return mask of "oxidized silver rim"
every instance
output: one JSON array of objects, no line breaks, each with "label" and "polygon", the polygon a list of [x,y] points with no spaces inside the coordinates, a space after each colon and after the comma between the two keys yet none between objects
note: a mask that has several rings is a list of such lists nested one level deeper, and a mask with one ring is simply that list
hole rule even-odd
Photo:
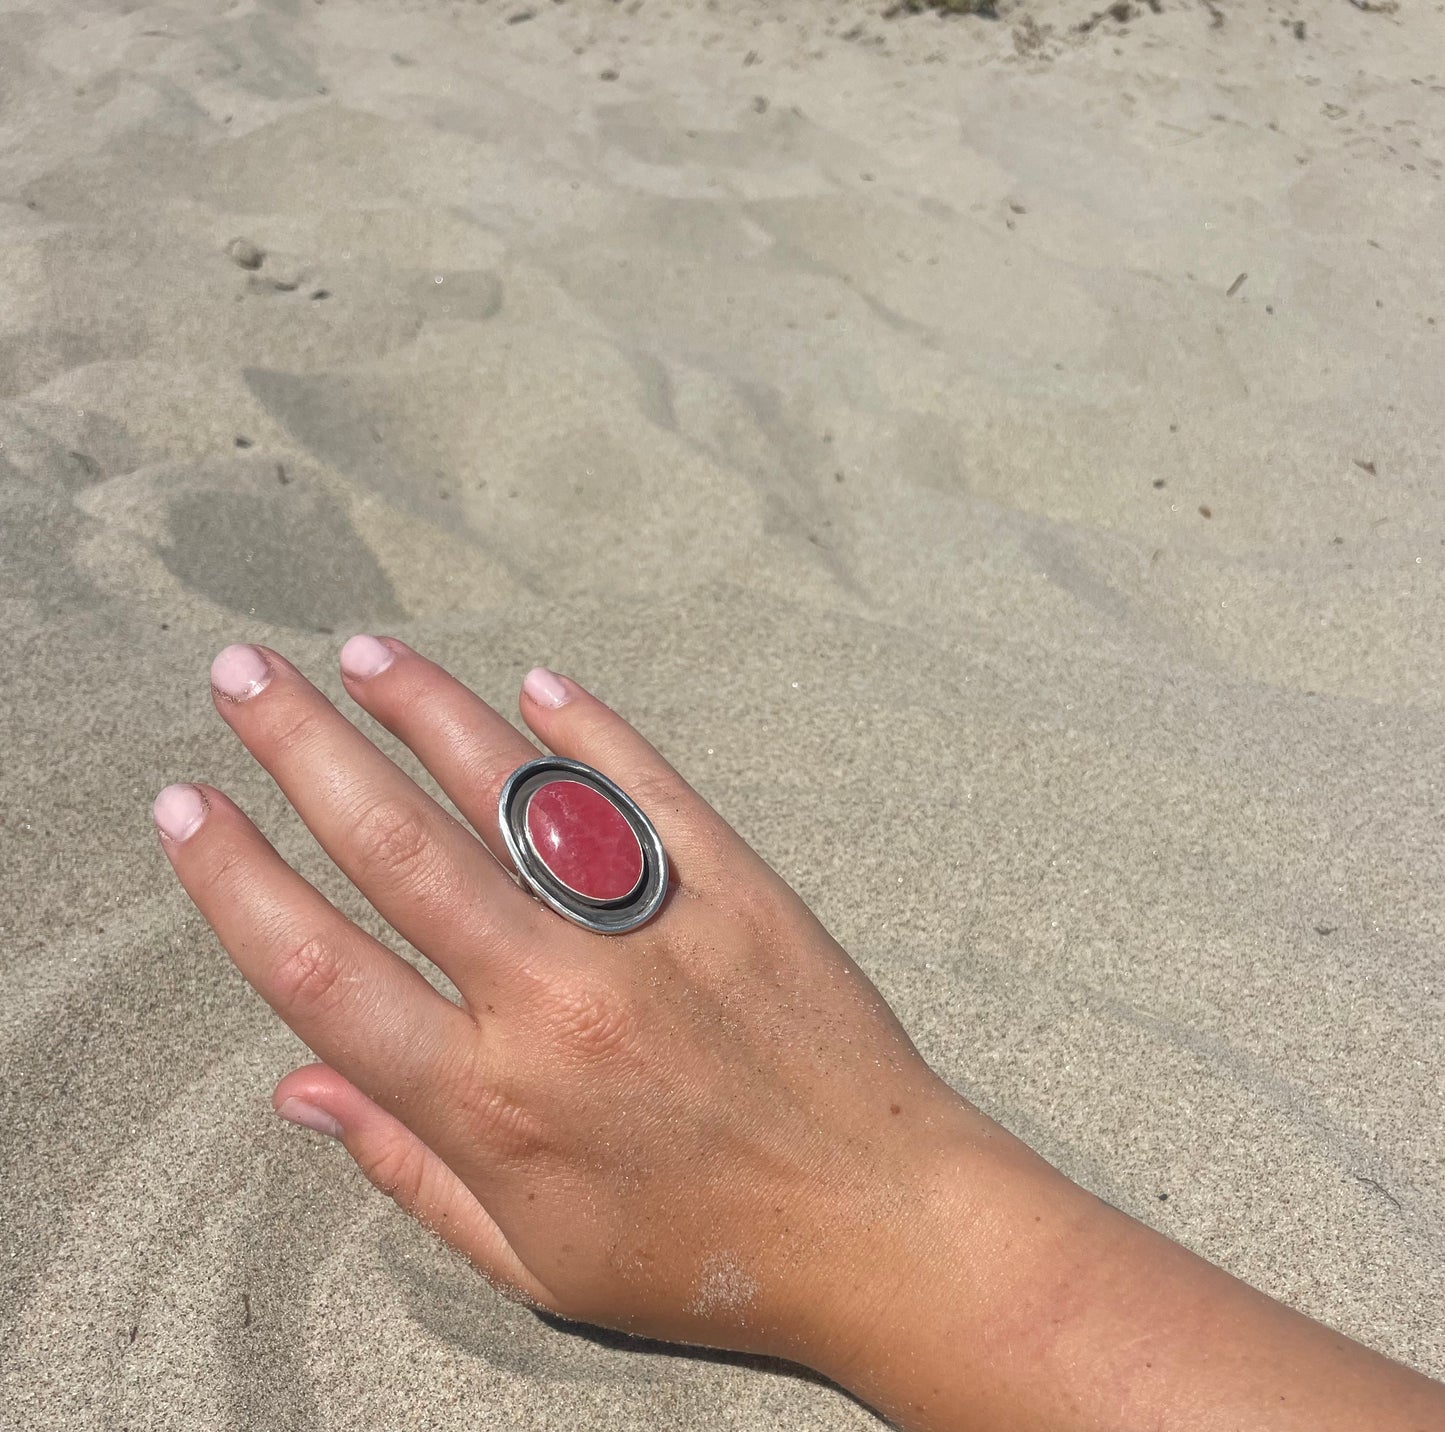
[{"label": "oxidized silver rim", "polygon": [[[659,834],[642,810],[620,787],[589,765],[559,757],[546,756],[524,763],[508,777],[499,796],[499,822],[505,844],[524,886],[551,908],[575,923],[600,934],[621,934],[636,928],[655,915],[667,893],[668,861]],[[634,890],[621,900],[598,902],[580,895],[554,877],[534,847],[527,827],[526,812],[530,796],[539,788],[559,779],[573,780],[597,790],[620,812],[642,847],[643,875]]]}]

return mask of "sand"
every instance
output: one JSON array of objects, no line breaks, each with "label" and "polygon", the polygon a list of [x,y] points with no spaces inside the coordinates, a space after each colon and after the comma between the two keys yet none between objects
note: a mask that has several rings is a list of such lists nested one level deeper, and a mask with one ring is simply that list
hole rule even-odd
[{"label": "sand", "polygon": [[1092,1189],[1273,1294],[1418,1367],[1441,1371],[1441,666],[1439,32],[1433,5],[1372,14],[1341,0],[1165,5],[1077,32],[1088,3],[1006,5],[1001,21],[897,17],[860,3],[357,0],[173,3],[0,0],[0,599],[10,660],[0,705],[0,1426],[9,1429],[838,1429],[876,1424],[838,1391],[777,1365],[585,1338],[502,1302],[363,1183],[339,1150],[276,1121],[267,1093],[304,1051],[242,985],[174,883],[149,829],[149,798],[169,779],[208,778],[235,794],[304,870],[358,908],[210,709],[205,667],[225,641],[273,643],[340,695],[334,656],[352,630],[390,630],[443,660],[509,713],[522,672],[541,661],[577,675],[629,714],[815,905],[948,1080]]}]

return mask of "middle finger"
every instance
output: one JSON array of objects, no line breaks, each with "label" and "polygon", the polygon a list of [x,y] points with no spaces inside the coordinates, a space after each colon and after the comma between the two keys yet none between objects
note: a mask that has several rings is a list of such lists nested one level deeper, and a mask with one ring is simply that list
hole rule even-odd
[{"label": "middle finger", "polygon": [[300,672],[267,648],[234,645],[219,653],[212,666],[212,689],[218,711],[275,781],[330,857],[395,929],[464,989],[479,952],[500,952],[535,938],[539,908],[515,886],[479,841],[423,791],[352,724]]}]

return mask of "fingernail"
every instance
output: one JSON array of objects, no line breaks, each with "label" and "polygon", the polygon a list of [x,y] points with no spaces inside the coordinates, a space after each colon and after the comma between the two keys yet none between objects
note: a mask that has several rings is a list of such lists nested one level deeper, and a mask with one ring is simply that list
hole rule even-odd
[{"label": "fingernail", "polygon": [[185,841],[198,829],[207,814],[207,805],[200,791],[191,784],[173,784],[160,791],[153,803],[153,818],[162,835],[174,842]]},{"label": "fingernail", "polygon": [[363,680],[376,676],[390,666],[395,661],[395,653],[374,636],[359,634],[348,640],[340,652],[340,666],[345,675],[354,679]]},{"label": "fingernail", "polygon": [[523,682],[523,690],[532,701],[541,706],[554,709],[563,706],[570,698],[570,692],[566,683],[561,677],[546,668],[538,667],[529,672]]},{"label": "fingernail", "polygon": [[296,1097],[289,1097],[276,1108],[276,1113],[285,1120],[332,1138],[340,1139],[343,1132],[342,1125],[331,1115],[322,1109]]},{"label": "fingernail", "polygon": [[268,683],[272,674],[270,665],[258,649],[249,645],[231,645],[222,650],[213,660],[210,676],[213,689],[225,699],[236,702],[245,700],[261,691]]}]

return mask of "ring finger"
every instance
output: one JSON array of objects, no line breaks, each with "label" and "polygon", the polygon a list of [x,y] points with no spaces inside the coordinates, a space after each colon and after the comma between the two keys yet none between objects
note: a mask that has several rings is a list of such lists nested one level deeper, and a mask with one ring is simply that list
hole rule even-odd
[{"label": "ring finger", "polygon": [[[411,749],[503,864],[512,865],[499,829],[498,798],[506,779],[520,764],[537,756],[537,749],[494,709],[449,673],[396,639],[359,636],[346,643],[341,659],[345,687],[359,704]],[[626,722],[573,684],[549,673],[533,672],[550,678],[568,697],[573,710],[566,716],[529,695],[523,704],[523,715],[555,752],[596,767],[638,800],[662,837],[675,876],[695,887],[716,876],[740,844],[731,829]]]}]

